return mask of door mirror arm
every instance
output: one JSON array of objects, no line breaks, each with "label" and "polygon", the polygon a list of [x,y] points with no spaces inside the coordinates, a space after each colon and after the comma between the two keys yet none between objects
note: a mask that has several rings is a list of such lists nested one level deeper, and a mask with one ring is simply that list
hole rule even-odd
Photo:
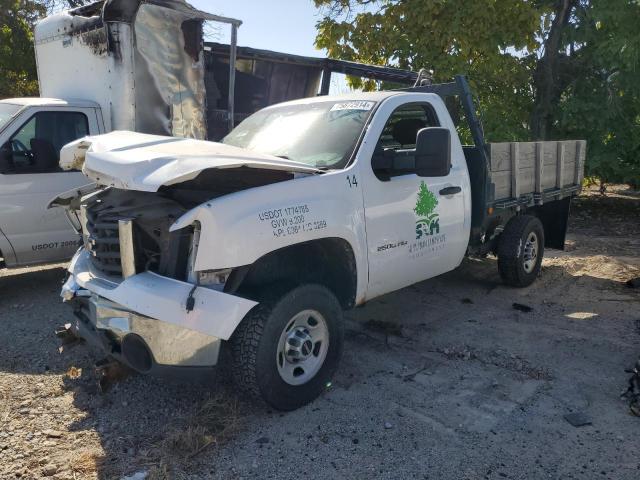
[{"label": "door mirror arm", "polygon": [[389,181],[393,173],[394,161],[394,154],[393,150],[377,150],[372,157],[372,168],[376,176],[382,181]]}]

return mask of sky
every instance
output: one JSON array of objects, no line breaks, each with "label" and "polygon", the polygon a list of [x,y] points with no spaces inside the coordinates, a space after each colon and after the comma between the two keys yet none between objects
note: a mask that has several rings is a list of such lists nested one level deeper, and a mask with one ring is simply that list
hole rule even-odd
[{"label": "sky", "polygon": [[[324,56],[322,51],[316,50],[314,46],[316,31],[315,25],[319,18],[319,14],[312,0],[188,0],[191,4],[197,8],[211,13],[239,19],[244,21],[238,32],[238,45],[271,50],[295,54],[320,57]],[[229,43],[229,27],[225,25],[220,33],[221,37],[215,41]]]}]

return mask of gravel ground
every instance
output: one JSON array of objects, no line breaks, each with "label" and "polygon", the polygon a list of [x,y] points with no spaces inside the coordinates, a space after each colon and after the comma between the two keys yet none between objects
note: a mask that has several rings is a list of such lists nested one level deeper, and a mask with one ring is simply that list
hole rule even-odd
[{"label": "gravel ground", "polygon": [[[640,350],[640,292],[625,286],[626,279],[640,276],[640,197],[622,189],[611,189],[608,197],[586,194],[575,203],[567,252],[548,251],[540,280],[522,291],[501,286],[494,259],[466,260],[458,270],[386,296],[348,313],[344,362],[334,383],[322,397],[304,409],[284,414],[247,402],[213,373],[194,380],[153,378],[123,373],[105,394],[100,392],[93,366],[100,354],[83,345],[60,348],[52,331],[70,319],[69,309],[59,301],[58,294],[64,272],[63,265],[0,272],[0,478],[118,478],[135,474],[152,478],[323,478],[442,479],[559,478],[640,479],[640,418],[631,416],[621,394]],[[563,417],[570,413],[582,413],[591,424],[575,428]],[[513,303],[531,306],[530,313],[515,309]]]}]

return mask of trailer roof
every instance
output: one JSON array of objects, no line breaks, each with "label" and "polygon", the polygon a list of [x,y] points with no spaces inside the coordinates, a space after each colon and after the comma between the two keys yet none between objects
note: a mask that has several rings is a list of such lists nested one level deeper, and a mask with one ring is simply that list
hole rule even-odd
[{"label": "trailer roof", "polygon": [[[314,67],[336,73],[340,73],[383,81],[395,82],[408,85],[413,85],[418,77],[416,72],[390,67],[371,65],[348,61],[328,58],[304,56],[248,47],[237,46],[237,59],[243,59],[260,60],[260,59],[283,63]],[[218,55],[228,56],[230,49],[229,45],[215,42],[205,42],[205,48]]]}]

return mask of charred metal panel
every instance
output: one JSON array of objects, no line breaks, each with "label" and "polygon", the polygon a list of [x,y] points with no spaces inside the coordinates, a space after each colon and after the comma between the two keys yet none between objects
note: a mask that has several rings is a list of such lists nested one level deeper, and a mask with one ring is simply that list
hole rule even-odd
[{"label": "charred metal panel", "polygon": [[35,31],[36,56],[42,96],[93,100],[101,106],[107,130],[132,130],[147,133],[181,136],[201,139],[206,138],[206,103],[202,35],[202,21],[209,20],[231,24],[234,29],[242,23],[238,20],[222,17],[197,10],[183,0],[107,0],[52,15],[39,22]]},{"label": "charred metal panel", "polygon": [[[239,47],[236,68],[235,93],[235,124],[237,124],[249,115],[267,106],[285,101],[315,96],[318,91],[323,67],[312,62],[291,62],[281,57],[285,54],[275,57],[254,56],[251,49]],[[228,45],[214,44],[207,44],[209,48],[205,52],[206,66],[205,81],[207,93],[207,118],[209,139],[218,140],[228,133],[228,128],[224,121],[227,115],[228,107],[227,93],[229,89],[229,80],[228,75],[230,50]]]},{"label": "charred metal panel", "polygon": [[203,22],[191,18],[183,13],[154,5],[144,4],[138,10],[134,24],[136,44],[134,57],[136,90],[135,94],[136,112],[136,128],[138,132],[203,139],[206,137],[204,66],[202,58],[201,30]]},{"label": "charred metal panel", "polygon": [[[133,50],[130,24],[113,23],[106,26],[100,16],[83,17],[76,10],[50,16],[38,23],[35,30],[35,47],[41,96],[56,98],[79,98],[96,102],[100,105],[106,129],[135,130],[134,114],[133,81]],[[90,9],[85,11],[87,15],[93,13]]]}]

